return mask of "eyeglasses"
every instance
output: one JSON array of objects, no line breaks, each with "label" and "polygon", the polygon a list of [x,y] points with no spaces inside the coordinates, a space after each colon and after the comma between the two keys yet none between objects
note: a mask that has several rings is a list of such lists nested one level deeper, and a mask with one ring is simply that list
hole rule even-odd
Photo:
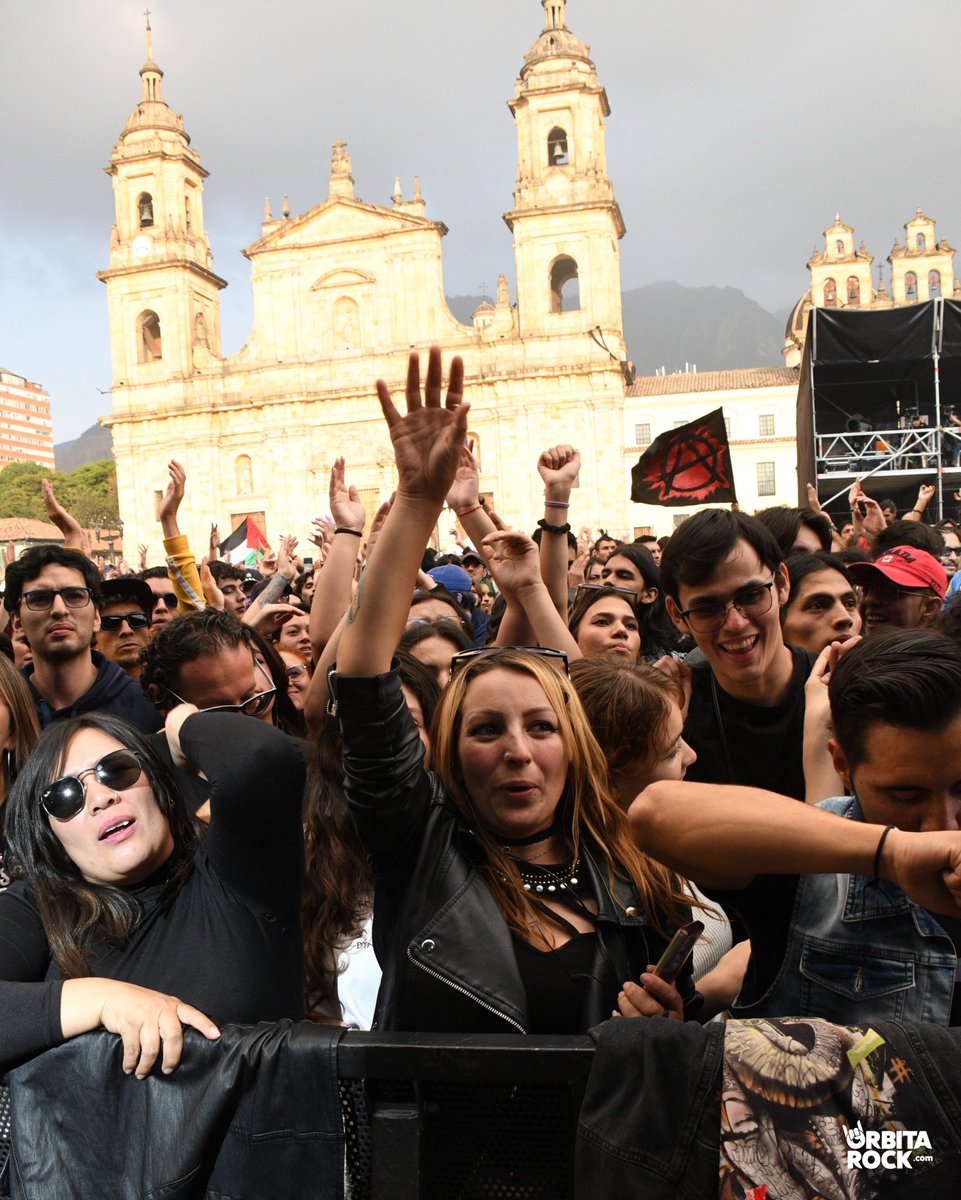
[{"label": "eyeglasses", "polygon": [[901,596],[914,597],[926,599],[931,592],[922,586],[915,588],[906,588],[900,587],[886,578],[881,577],[869,579],[860,585],[859,590],[862,598],[869,596],[882,603],[895,603]]},{"label": "eyeglasses", "polygon": [[49,816],[61,821],[70,820],[84,808],[86,792],[84,778],[93,773],[101,784],[110,789],[118,791],[127,790],[136,784],[142,773],[142,765],[134,753],[124,748],[107,754],[92,767],[84,770],[73,776],[65,776],[55,781],[41,794],[40,803]]},{"label": "eyeglasses", "polygon": [[462,668],[482,657],[487,657],[504,654],[511,651],[521,651],[542,657],[562,668],[565,674],[569,676],[569,666],[568,657],[565,652],[548,647],[532,646],[495,646],[461,651],[451,657],[451,673],[452,677]]},{"label": "eyeglasses", "polygon": [[102,615],[100,621],[102,630],[106,632],[117,632],[125,622],[131,630],[145,629],[149,624],[149,617],[140,610],[127,613]]},{"label": "eyeglasses", "polygon": [[751,585],[739,590],[729,602],[707,602],[695,605],[679,614],[695,632],[708,633],[720,628],[726,620],[729,611],[732,607],[742,616],[748,619],[761,617],[771,610],[773,603],[773,588],[776,581],[772,580],[764,584]]},{"label": "eyeglasses", "polygon": [[[238,713],[253,717],[262,716],[268,709],[276,694],[277,689],[274,685],[267,689],[250,697],[246,700],[238,704],[217,705],[199,709],[200,712]],[[168,687],[167,692],[181,703],[190,703]],[[269,681],[269,676],[261,663],[255,660],[255,665]]]},{"label": "eyeglasses", "polygon": [[56,597],[60,595],[66,607],[74,609],[82,608],[91,602],[93,594],[90,588],[78,586],[56,589],[38,589],[27,591],[22,594],[22,600],[30,611],[45,611],[51,609]]},{"label": "eyeglasses", "polygon": [[302,679],[308,675],[307,666],[297,665],[291,665],[286,668],[287,679],[293,681]]},{"label": "eyeglasses", "polygon": [[961,555],[961,544],[957,547],[946,546],[942,558],[951,555],[957,556]]}]

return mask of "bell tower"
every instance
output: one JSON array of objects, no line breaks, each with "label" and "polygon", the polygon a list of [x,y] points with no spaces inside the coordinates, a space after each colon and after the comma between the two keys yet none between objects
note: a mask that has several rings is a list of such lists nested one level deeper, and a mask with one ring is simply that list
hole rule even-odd
[{"label": "bell tower", "polygon": [[515,119],[518,139],[518,164],[513,209],[504,216],[514,236],[520,335],[525,336],[601,330],[604,340],[619,357],[624,358],[618,242],[626,230],[607,172],[605,123],[611,111],[605,89],[599,84],[589,48],[566,27],[566,0],[541,0],[545,13],[545,30],[527,54],[509,106]]},{"label": "bell tower", "polygon": [[163,71],[154,60],[149,9],[146,15],[147,60],[141,69],[142,97],[123,128],[106,170],[113,180],[115,219],[111,236],[110,267],[97,275],[107,286],[115,403],[120,389],[190,376],[203,369],[210,357],[221,354],[219,292],[227,283],[213,272],[213,259],[204,224],[203,181],[207,175],[185,129],[182,117],[171,110],[162,96]]}]

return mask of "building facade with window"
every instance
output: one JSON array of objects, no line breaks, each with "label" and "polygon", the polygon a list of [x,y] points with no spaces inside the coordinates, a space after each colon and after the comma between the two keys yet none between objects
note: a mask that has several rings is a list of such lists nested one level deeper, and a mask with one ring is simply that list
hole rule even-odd
[{"label": "building facade with window", "polygon": [[204,218],[205,170],[180,118],[167,104],[149,33],[140,101],[127,120],[109,162],[116,207],[108,268],[99,273],[107,288],[113,375],[111,426],[120,504],[130,545],[156,537],[155,493],[166,485],[168,461],[174,449],[188,472],[190,499],[182,518],[196,550],[205,545],[210,520],[227,529],[252,514],[272,541],[280,531],[306,536],[317,505],[324,508],[330,466],[339,454],[371,513],[394,487],[393,455],[372,384],[380,377],[402,393],[409,351],[435,342],[465,360],[472,435],[481,465],[483,488],[506,520],[528,528],[543,510],[536,460],[546,445],[569,441],[582,449],[583,464],[573,523],[630,527],[632,518],[623,431],[628,367],[622,325],[619,241],[626,231],[608,171],[604,125],[611,110],[587,46],[567,28],[565,0],[543,0],[544,30],[525,56],[510,104],[517,141],[516,185],[505,220],[513,236],[516,298],[502,273],[494,300],[481,303],[469,325],[455,319],[444,300],[442,246],[446,225],[429,215],[419,180],[405,197],[399,182],[389,206],[357,197],[346,143],[334,142],[327,194],[305,213],[265,211],[260,237],[243,251],[250,262],[255,317],[248,341],[236,355],[222,353],[219,295],[226,282],[216,274]]},{"label": "building facade with window", "polygon": [[54,470],[53,437],[49,394],[39,385],[0,367],[0,469],[14,462],[34,462]]}]

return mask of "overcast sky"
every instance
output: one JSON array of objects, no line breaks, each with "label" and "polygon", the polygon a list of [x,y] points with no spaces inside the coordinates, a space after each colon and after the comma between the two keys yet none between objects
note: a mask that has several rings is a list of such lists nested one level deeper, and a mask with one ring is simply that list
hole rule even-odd
[{"label": "overcast sky", "polygon": [[[791,305],[807,287],[806,261],[837,210],[881,261],[919,204],[955,246],[961,239],[961,157],[958,153],[960,0],[808,0],[790,5],[776,0],[568,0],[568,26],[589,44],[613,109],[608,126],[609,168],[629,232],[621,245],[624,289],[663,279],[737,287],[772,311]],[[224,353],[235,353],[247,339],[252,314],[248,264],[239,251],[258,237],[266,194],[278,214],[285,191],[296,214],[326,198],[331,141],[348,141],[359,198],[388,205],[397,174],[407,196],[420,173],[429,216],[446,222],[445,279],[447,294],[476,293],[504,270],[513,281],[512,245],[500,215],[511,206],[517,150],[507,103],[524,54],[544,27],[540,0],[289,0],[270,7],[261,0],[154,0],[152,23],[166,100],[183,118],[206,169],[205,210],[216,271],[231,284],[222,296]],[[140,97],[144,41],[143,0],[0,0],[0,153],[0,365],[43,384],[52,395],[55,441],[75,437],[109,408],[110,369],[105,289],[94,274],[107,265],[114,199],[104,167],[123,124]]]}]

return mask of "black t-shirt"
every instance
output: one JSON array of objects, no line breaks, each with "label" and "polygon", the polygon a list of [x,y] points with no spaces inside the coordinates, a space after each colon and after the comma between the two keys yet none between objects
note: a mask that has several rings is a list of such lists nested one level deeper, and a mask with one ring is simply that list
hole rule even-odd
[{"label": "black t-shirt", "polygon": [[[688,769],[686,777],[689,781],[723,784],[733,783],[765,789],[803,800],[805,792],[803,764],[804,687],[816,657],[810,652],[792,646],[793,668],[791,680],[785,696],[775,706],[762,706],[734,698],[715,681],[712,669],[706,661],[692,667],[692,697],[684,733],[685,739],[697,753],[697,761]],[[720,723],[714,701],[715,692],[720,716]]]}]

